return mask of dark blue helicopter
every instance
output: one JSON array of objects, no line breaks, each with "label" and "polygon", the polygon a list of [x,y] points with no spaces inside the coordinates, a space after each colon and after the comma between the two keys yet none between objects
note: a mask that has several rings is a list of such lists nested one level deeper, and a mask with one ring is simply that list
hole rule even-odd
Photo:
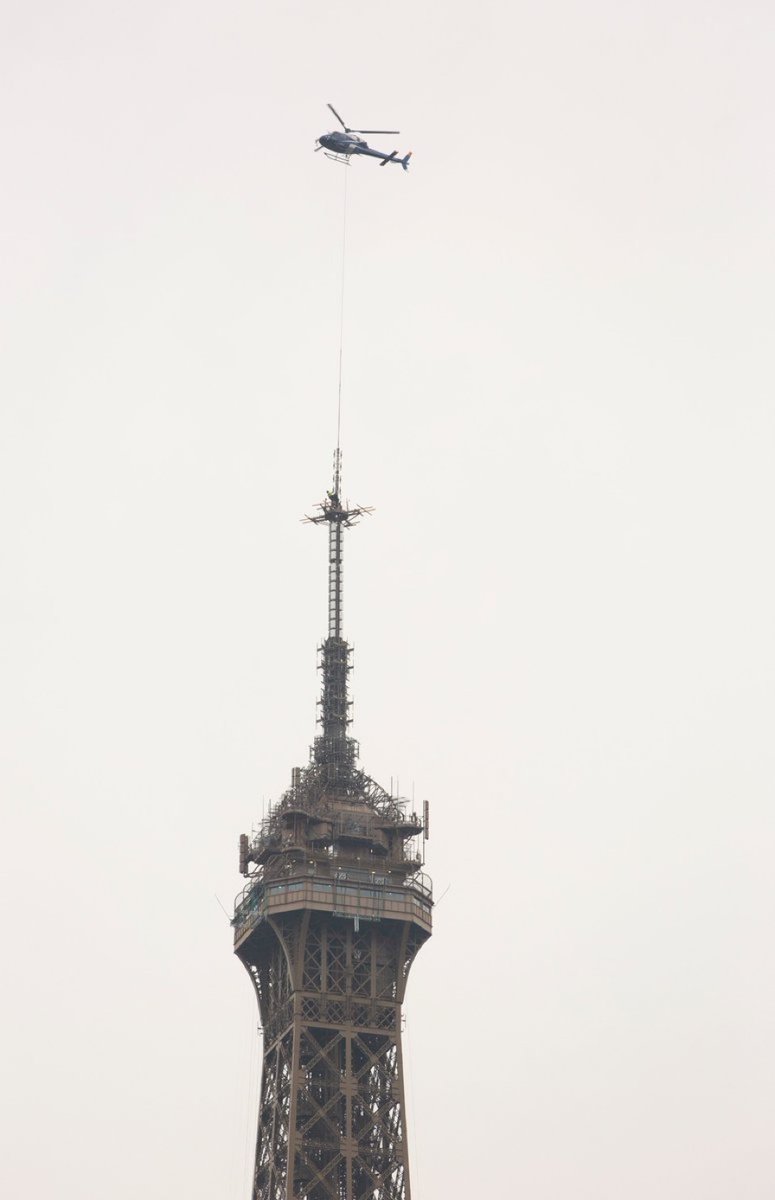
[{"label": "dark blue helicopter", "polygon": [[329,102],[328,106],[341,125],[343,132],[337,130],[321,135],[316,146],[316,150],[324,149],[326,156],[349,165],[349,160],[352,155],[363,155],[378,158],[381,166],[391,163],[401,164],[404,170],[408,169],[411,151],[399,159],[397,150],[390,153],[371,148],[360,134],[373,134],[392,135],[400,131],[371,130],[357,130],[347,127],[335,108]]}]

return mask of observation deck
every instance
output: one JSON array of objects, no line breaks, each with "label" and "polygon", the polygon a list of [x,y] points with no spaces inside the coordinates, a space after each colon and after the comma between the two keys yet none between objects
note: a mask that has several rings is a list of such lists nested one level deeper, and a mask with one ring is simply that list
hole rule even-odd
[{"label": "observation deck", "polygon": [[272,917],[301,909],[307,909],[352,920],[357,930],[361,921],[410,921],[427,935],[432,933],[432,885],[429,877],[420,871],[409,877],[394,878],[378,872],[347,867],[326,875],[319,874],[311,864],[306,871],[295,871],[283,878],[251,880],[236,898],[233,923],[235,949],[239,947],[261,923]]}]

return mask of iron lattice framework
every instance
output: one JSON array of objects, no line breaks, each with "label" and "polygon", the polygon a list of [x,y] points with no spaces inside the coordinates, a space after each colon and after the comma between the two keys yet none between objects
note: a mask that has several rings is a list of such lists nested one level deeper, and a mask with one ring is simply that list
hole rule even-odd
[{"label": "iron lattice framework", "polygon": [[428,829],[404,801],[388,793],[357,767],[357,744],[349,735],[351,649],[342,636],[342,546],[344,530],[370,510],[341,503],[341,462],[336,450],[333,487],[310,522],[329,525],[329,593],[328,636],[319,650],[322,679],[319,724],[308,767],[293,770],[291,785],[251,837],[240,837],[240,870],[248,880],[234,907],[235,951],[251,976],[258,998],[265,1043],[252,1200],[410,1200],[400,1015],[410,967],[421,945],[431,934],[432,892],[416,842]]}]

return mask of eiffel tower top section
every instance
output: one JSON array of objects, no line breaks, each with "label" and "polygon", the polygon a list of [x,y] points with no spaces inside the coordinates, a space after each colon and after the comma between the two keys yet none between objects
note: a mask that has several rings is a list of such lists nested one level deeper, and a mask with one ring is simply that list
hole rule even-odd
[{"label": "eiffel tower top section", "polygon": [[380,888],[401,887],[422,896],[424,904],[430,901],[430,882],[421,872],[427,820],[408,810],[408,802],[386,791],[358,766],[358,743],[350,736],[351,704],[348,693],[349,675],[352,668],[352,649],[343,636],[343,533],[373,509],[343,502],[341,488],[341,452],[336,449],[332,485],[314,515],[305,518],[310,524],[328,524],[328,635],[318,648],[322,685],[318,719],[320,730],[311,748],[309,765],[293,769],[291,785],[250,837],[243,835],[240,840],[240,870],[249,883],[237,900],[237,933],[258,892],[263,893],[272,879],[340,878],[342,871],[378,877]]}]

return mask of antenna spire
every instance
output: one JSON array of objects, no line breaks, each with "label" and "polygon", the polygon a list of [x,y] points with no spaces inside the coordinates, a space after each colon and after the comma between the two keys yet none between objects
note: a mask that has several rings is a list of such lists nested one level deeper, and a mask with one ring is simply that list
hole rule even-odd
[{"label": "antenna spire", "polygon": [[338,445],[334,453],[332,488],[327,493],[316,514],[305,519],[310,523],[329,525],[328,609],[328,636],[319,648],[320,664],[323,680],[319,722],[322,727],[322,735],[316,738],[313,753],[314,761],[328,764],[334,781],[346,782],[344,777],[353,765],[357,754],[357,744],[347,733],[351,703],[348,697],[348,674],[352,668],[351,661],[352,649],[343,636],[343,533],[363,516],[372,513],[372,508],[360,506],[349,507],[341,498],[341,451]]}]

